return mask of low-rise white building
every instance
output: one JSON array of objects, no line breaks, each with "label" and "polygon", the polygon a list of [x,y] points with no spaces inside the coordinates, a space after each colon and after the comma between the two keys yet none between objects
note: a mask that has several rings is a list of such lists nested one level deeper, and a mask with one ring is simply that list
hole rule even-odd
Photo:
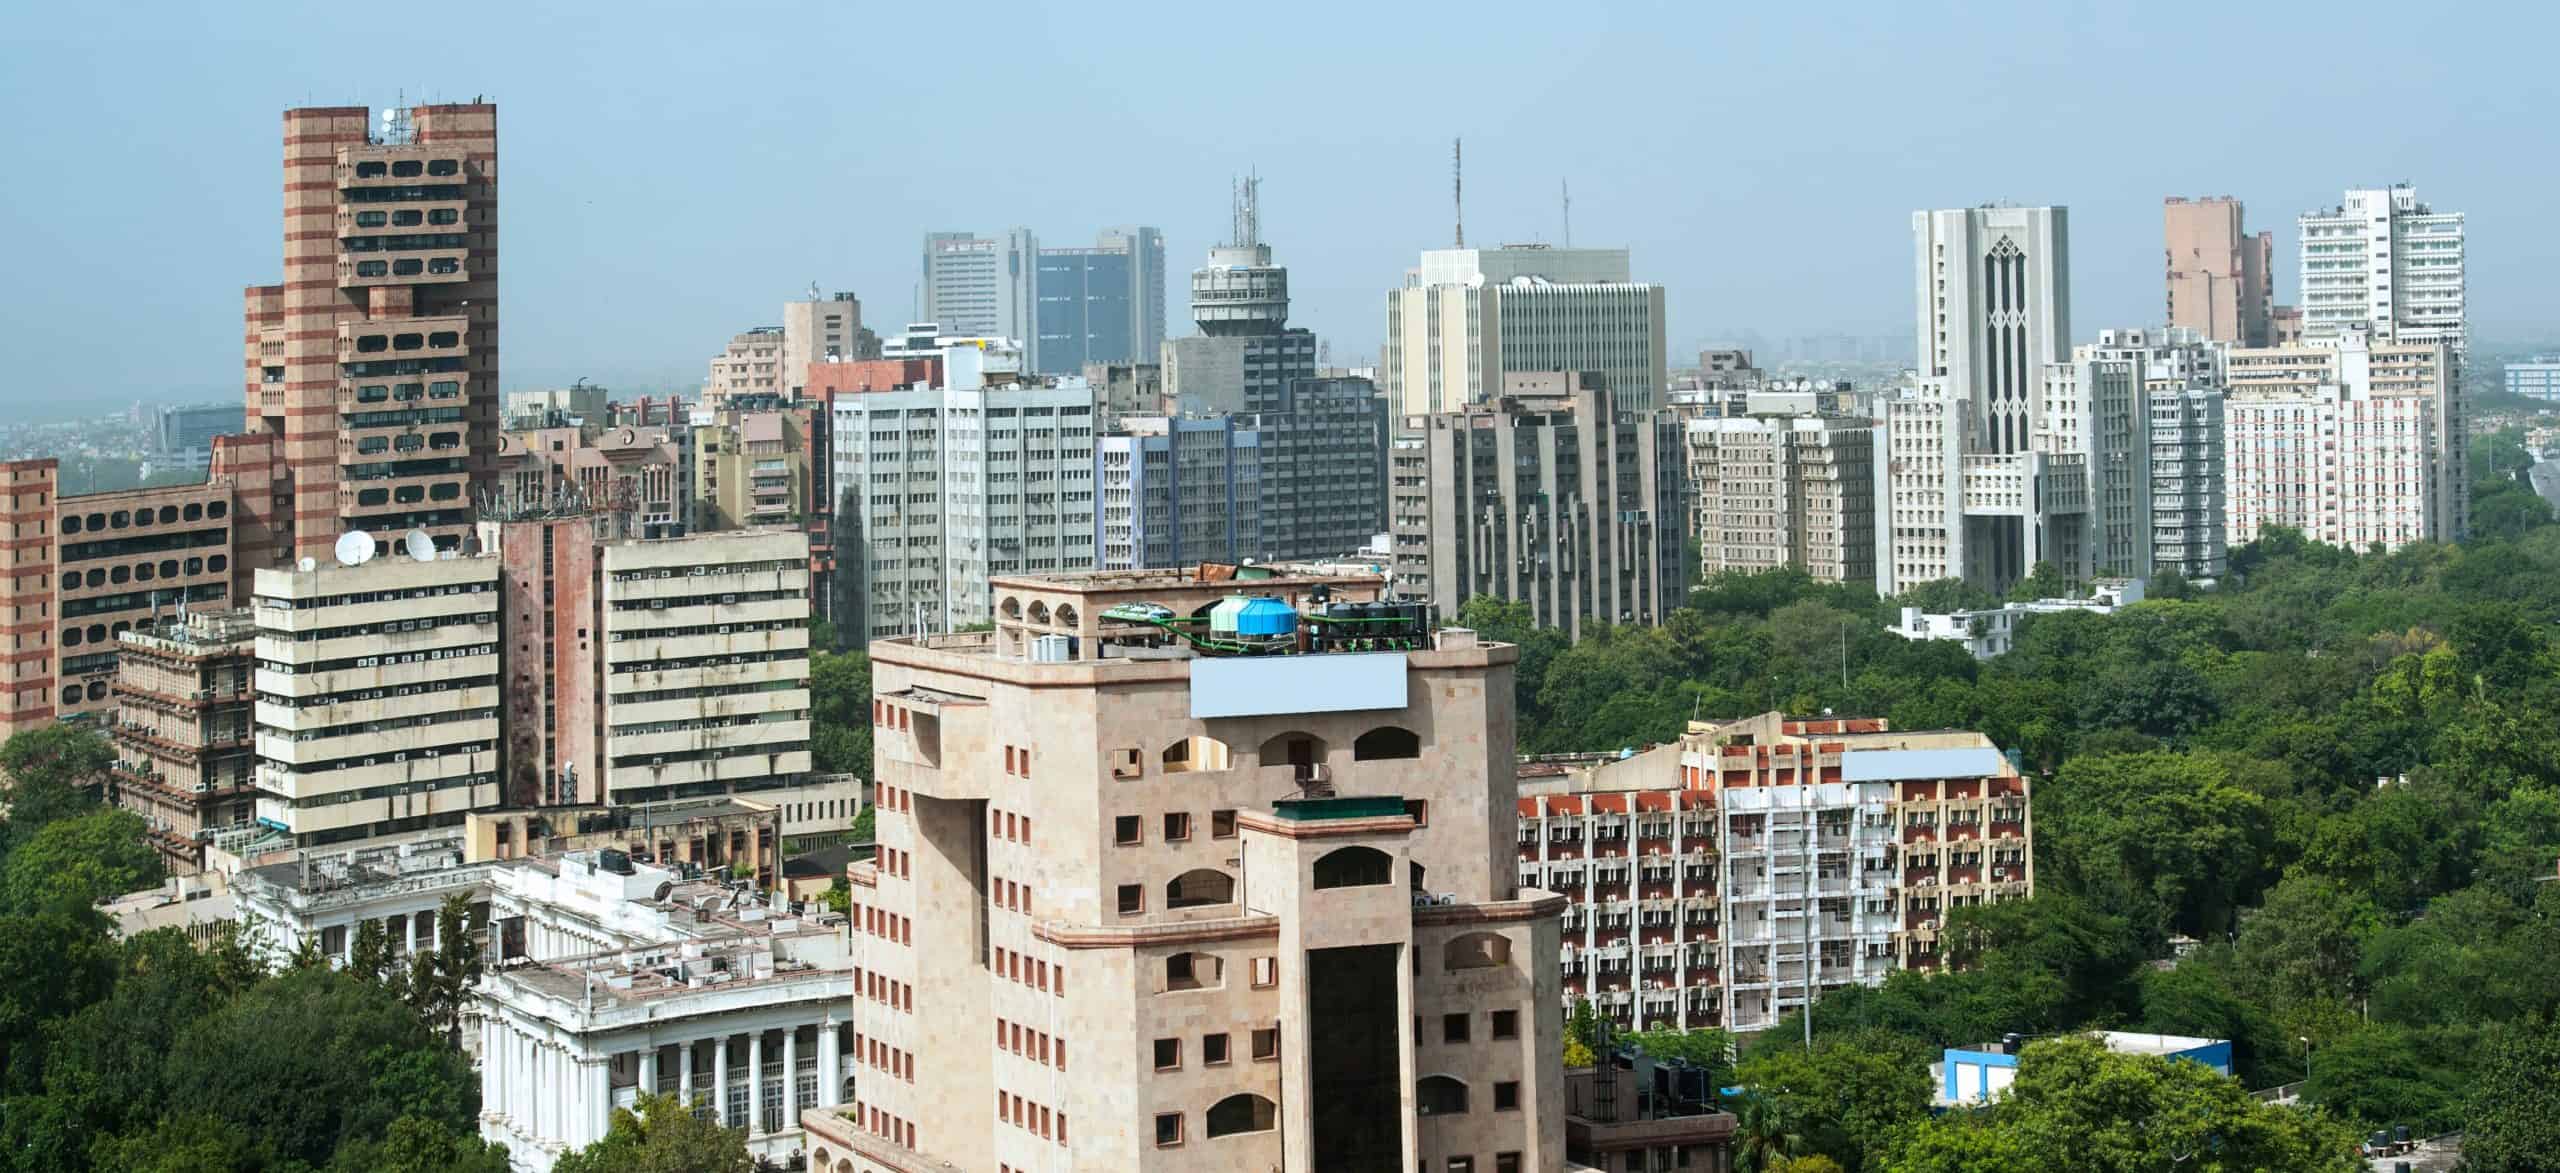
[{"label": "low-rise white building", "polygon": [[334,965],[348,962],[358,930],[365,921],[382,922],[395,957],[439,946],[437,913],[449,896],[460,892],[474,905],[474,924],[486,923],[489,865],[467,863],[458,836],[367,847],[342,853],[303,852],[290,861],[242,868],[230,881],[232,897],[252,954],[269,964],[282,964],[311,939]]},{"label": "low-rise white building", "polygon": [[747,1129],[750,1152],[786,1164],[803,1150],[800,1111],[839,1105],[850,1097],[852,965],[839,917],[802,918],[743,887],[689,880],[614,852],[578,852],[566,856],[510,861],[492,875],[493,961],[480,986],[483,1138],[506,1145],[517,1169],[543,1173],[562,1152],[587,1146],[605,1135],[612,1112],[656,1091],[674,1094],[700,1117]]},{"label": "low-rise white building", "polygon": [[2044,599],[2010,603],[1995,608],[1964,610],[1947,613],[1927,613],[1916,607],[1901,607],[1901,623],[1887,630],[1906,639],[1961,641],[1975,658],[1983,661],[2005,653],[2013,647],[2018,624],[2027,615],[2075,612],[2108,615],[2144,599],[2145,581],[2137,579],[2098,581],[2086,597]]}]

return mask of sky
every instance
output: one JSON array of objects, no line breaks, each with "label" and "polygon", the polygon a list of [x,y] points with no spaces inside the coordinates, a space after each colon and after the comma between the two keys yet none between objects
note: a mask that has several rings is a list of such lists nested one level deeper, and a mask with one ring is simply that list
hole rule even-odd
[{"label": "sky", "polygon": [[910,319],[924,232],[1032,227],[1049,246],[1086,244],[1099,227],[1142,222],[1165,230],[1172,333],[1187,333],[1183,277],[1227,231],[1230,177],[1261,174],[1264,236],[1291,271],[1294,316],[1348,365],[1378,352],[1387,289],[1451,232],[1450,139],[1464,137],[1469,241],[1560,240],[1559,184],[1570,182],[1574,244],[1632,248],[1636,277],[1666,285],[1672,362],[1741,335],[1908,334],[1911,210],[1999,202],[2069,206],[2074,335],[2161,317],[2160,198],[2227,194],[2246,200],[2250,228],[2276,231],[2280,301],[2294,289],[2294,215],[2336,203],[2343,188],[2408,181],[2435,207],[2467,212],[2472,329],[2481,341],[2560,339],[2560,153],[2551,150],[2558,6],[2518,4],[1917,5],[1432,3],[890,5],[806,0],[802,4],[18,5],[0,28],[0,240],[0,407],[31,412],[239,393],[241,288],[280,278],[280,111],[295,106],[493,99],[500,106],[502,384],[510,390],[588,379],[634,390],[695,385],[731,333],[770,322],[811,284],[857,292],[875,329]]}]

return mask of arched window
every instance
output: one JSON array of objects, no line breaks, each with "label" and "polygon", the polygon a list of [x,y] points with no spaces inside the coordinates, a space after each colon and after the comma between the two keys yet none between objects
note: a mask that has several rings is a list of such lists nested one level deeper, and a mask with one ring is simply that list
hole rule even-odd
[{"label": "arched window", "polygon": [[1165,960],[1165,992],[1220,988],[1223,984],[1223,960],[1214,955],[1191,952],[1169,955]]},{"label": "arched window", "polygon": [[1019,620],[1022,615],[1022,607],[1018,597],[1008,596],[1002,600],[999,610],[1001,615],[1008,620]]},{"label": "arched window", "polygon": [[1327,747],[1322,740],[1310,734],[1295,731],[1271,737],[1261,747],[1257,756],[1262,767],[1292,766],[1300,779],[1311,778],[1327,757]]},{"label": "arched window", "polygon": [[1444,970],[1451,971],[1508,966],[1510,959],[1510,940],[1498,934],[1480,932],[1461,935],[1449,941],[1444,947]]},{"label": "arched window", "polygon": [[1231,755],[1225,743],[1205,736],[1193,736],[1166,747],[1161,756],[1164,773],[1177,773],[1226,770],[1231,766]]},{"label": "arched window", "polygon": [[1379,849],[1363,846],[1346,846],[1332,851],[1317,859],[1314,865],[1314,888],[1319,889],[1383,885],[1391,883],[1393,874],[1392,857]]},{"label": "arched window", "polygon": [[1078,613],[1071,604],[1061,604],[1055,612],[1055,624],[1060,627],[1073,628],[1078,624]]},{"label": "arched window", "polygon": [[1367,731],[1354,741],[1354,761],[1412,759],[1420,757],[1420,741],[1417,734],[1399,727],[1385,726]]},{"label": "arched window", "polygon": [[1276,1111],[1272,1100],[1250,1093],[1238,1093],[1221,1100],[1211,1106],[1206,1115],[1206,1136],[1211,1139],[1234,1134],[1270,1131],[1276,1127]]},{"label": "arched window", "polygon": [[1425,1076],[1416,1083],[1417,1114],[1424,1116],[1451,1114],[1465,1114],[1468,1110],[1468,1088],[1464,1082],[1446,1075]]},{"label": "arched window", "polygon": [[1232,903],[1234,897],[1234,879],[1225,873],[1212,869],[1193,869],[1168,882],[1166,890],[1166,907],[1175,909]]}]

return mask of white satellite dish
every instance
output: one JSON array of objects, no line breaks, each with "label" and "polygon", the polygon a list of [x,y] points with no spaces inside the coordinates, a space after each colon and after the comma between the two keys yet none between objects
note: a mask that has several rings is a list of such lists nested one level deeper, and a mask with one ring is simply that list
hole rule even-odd
[{"label": "white satellite dish", "polygon": [[298,566],[302,572],[310,572],[317,569],[316,559],[306,556],[299,559]]},{"label": "white satellite dish", "polygon": [[436,546],[432,538],[422,528],[414,528],[405,535],[403,542],[405,551],[412,560],[420,562],[430,562],[435,560],[437,556]]},{"label": "white satellite dish", "polygon": [[355,566],[363,564],[374,557],[378,549],[375,539],[366,531],[356,530],[342,535],[335,545],[335,558],[343,566]]}]

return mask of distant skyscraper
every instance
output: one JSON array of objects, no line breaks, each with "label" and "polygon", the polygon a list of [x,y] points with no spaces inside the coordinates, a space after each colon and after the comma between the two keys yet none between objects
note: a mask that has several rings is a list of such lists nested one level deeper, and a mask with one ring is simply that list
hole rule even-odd
[{"label": "distant skyscraper", "polygon": [[1045,374],[1078,374],[1086,363],[1152,362],[1156,359],[1165,331],[1164,255],[1161,231],[1144,226],[1106,229],[1092,248],[1042,249],[1039,254],[1037,292],[1038,372]]},{"label": "distant skyscraper", "polygon": [[1662,286],[1632,281],[1627,249],[1554,249],[1542,245],[1510,245],[1495,249],[1426,250],[1402,287],[1390,292],[1382,384],[1395,410],[1405,416],[1461,410],[1489,400],[1510,372],[1587,372],[1601,375],[1618,410],[1647,410],[1660,404],[1668,385]]},{"label": "distant skyscraper", "polygon": [[489,483],[498,437],[497,130],[494,104],[417,106],[387,113],[378,126],[364,107],[295,109],[284,113],[284,281],[246,290],[246,423],[253,432],[281,436],[284,480],[276,493],[243,496],[249,534],[273,536],[266,549],[242,548],[243,562],[279,566],[303,555],[329,561],[332,542],[351,529],[393,535],[421,526],[443,547],[457,546],[470,521],[469,489]]},{"label": "distant skyscraper", "polygon": [[1037,370],[1039,333],[1037,325],[1039,249],[1035,233],[1018,227],[999,239],[960,232],[930,232],[924,241],[922,311],[925,320],[939,325],[943,336],[1009,338],[1021,343],[1026,370]]},{"label": "distant skyscraper", "polygon": [[2354,324],[2368,324],[2375,341],[2417,344],[2444,342],[2458,361],[2467,351],[2464,215],[2456,212],[2436,212],[2416,198],[2414,187],[2398,185],[2385,189],[2349,189],[2340,206],[2300,216],[2303,337],[2307,340],[2335,339]]},{"label": "distant skyscraper", "polygon": [[2243,225],[2243,205],[2230,197],[2194,199],[2170,197],[2164,201],[2164,241],[2166,257],[2166,308],[2169,325],[2197,330],[2203,337],[2241,346],[2265,346],[2271,344],[2272,233],[2248,234]]},{"label": "distant skyscraper", "polygon": [[[2147,506],[2151,517],[2150,570],[2107,568],[2101,539],[2101,571],[2139,577],[2170,568],[2191,579],[2218,579],[2226,568],[2224,436],[2224,403],[2230,345],[2186,326],[2165,328],[2100,330],[2097,343],[2075,347],[2075,359],[2118,359],[2128,362],[2148,403],[2147,419],[2137,422],[2149,448]],[[2141,460],[2131,460],[2095,466],[2099,477],[2115,487],[2101,490],[2098,514],[2102,530],[2107,523],[2110,493],[2116,497],[2114,508],[2145,490],[2118,469],[2129,469],[2138,477]]]},{"label": "distant skyscraper", "polygon": [[1282,411],[1291,380],[1315,377],[1317,344],[1310,330],[1288,328],[1287,268],[1274,263],[1273,250],[1259,238],[1257,178],[1240,181],[1234,195],[1232,240],[1211,249],[1207,263],[1191,273],[1192,312],[1200,333],[1166,343],[1162,361],[1165,394],[1175,398],[1182,413]]}]

